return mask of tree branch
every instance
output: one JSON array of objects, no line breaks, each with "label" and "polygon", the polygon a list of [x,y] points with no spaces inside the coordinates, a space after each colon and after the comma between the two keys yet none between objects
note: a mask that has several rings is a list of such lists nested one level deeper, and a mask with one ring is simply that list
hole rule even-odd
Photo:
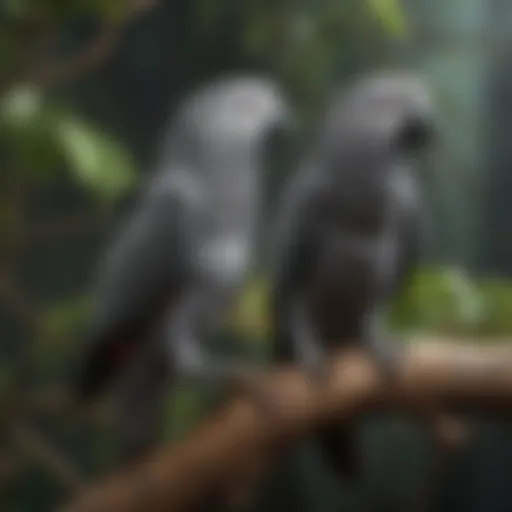
[{"label": "tree branch", "polygon": [[[8,89],[14,82],[21,81],[27,82],[42,88],[51,88],[55,86],[62,86],[79,79],[98,67],[109,58],[119,41],[124,27],[137,16],[154,7],[158,0],[127,0],[126,12],[124,18],[113,22],[105,22],[90,42],[83,50],[69,59],[61,60],[48,57],[28,66],[20,76],[13,77],[5,83],[0,84],[0,92]],[[36,48],[48,46],[48,34],[55,36],[58,27],[46,24],[42,24],[32,20],[24,20],[34,39],[33,44]]]},{"label": "tree branch", "polygon": [[109,57],[120,36],[122,25],[115,23],[106,23],[99,31],[94,38],[86,47],[83,51],[72,57],[72,59],[64,61],[56,61],[50,60],[42,62],[30,71],[25,81],[44,88],[50,88],[56,85],[64,85],[80,78],[99,66]]},{"label": "tree branch", "polygon": [[282,406],[281,415],[272,419],[261,414],[245,397],[235,397],[214,417],[190,435],[185,442],[162,449],[140,465],[123,471],[94,486],[65,508],[64,512],[140,511],[189,510],[215,495],[228,496],[234,492],[233,482],[239,482],[245,474],[249,479],[273,462],[279,453],[299,438],[311,434],[317,425],[378,409],[417,408],[423,403],[434,402],[441,408],[482,408],[492,411],[512,411],[512,348],[501,344],[485,346],[435,343],[420,343],[409,346],[400,365],[398,378],[393,386],[384,383],[368,355],[361,351],[344,352],[334,357],[328,384],[322,390],[312,387],[304,374],[293,368],[276,370],[267,375],[264,380]]}]

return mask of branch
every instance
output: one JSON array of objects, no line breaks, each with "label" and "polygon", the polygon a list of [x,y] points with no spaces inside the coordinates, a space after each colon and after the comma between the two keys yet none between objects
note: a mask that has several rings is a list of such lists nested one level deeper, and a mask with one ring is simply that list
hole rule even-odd
[{"label": "branch", "polygon": [[62,86],[85,75],[103,63],[110,55],[115,45],[119,39],[121,26],[115,23],[107,23],[100,30],[95,37],[84,50],[76,55],[72,59],[65,61],[58,61],[48,60],[36,66],[35,69],[31,70],[25,80],[28,82],[43,88],[50,88],[56,85]]},{"label": "branch", "polygon": [[[49,57],[37,63],[24,72],[21,80],[35,85],[42,88],[48,88],[65,85],[82,77],[98,67],[109,58],[119,41],[124,27],[137,16],[155,6],[158,0],[127,0],[126,15],[118,21],[104,23],[92,41],[80,52],[69,59],[63,61]],[[36,22],[31,23],[28,19],[28,24],[36,34],[36,42],[41,46],[47,46],[49,28],[45,25],[41,26]],[[0,92],[8,89],[12,82],[20,79],[19,75],[5,84],[0,84]],[[58,28],[53,26],[54,35]]]},{"label": "branch", "polygon": [[189,436],[185,442],[164,448],[136,467],[123,471],[94,486],[66,508],[65,512],[139,511],[190,510],[213,495],[229,496],[234,491],[232,483],[261,470],[297,439],[312,433],[317,425],[378,409],[408,408],[415,411],[423,403],[434,402],[441,408],[465,407],[512,411],[512,349],[501,344],[481,346],[417,342],[407,350],[400,365],[398,378],[393,386],[385,385],[368,355],[361,351],[345,352],[334,357],[328,384],[321,390],[311,386],[303,373],[295,369],[283,369],[270,372],[265,381],[282,407],[281,416],[271,419],[258,412],[246,398],[236,397],[217,415]]}]

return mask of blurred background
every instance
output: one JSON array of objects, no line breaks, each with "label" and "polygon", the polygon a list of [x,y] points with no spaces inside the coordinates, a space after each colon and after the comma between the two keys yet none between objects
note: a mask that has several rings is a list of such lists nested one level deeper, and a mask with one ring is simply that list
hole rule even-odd
[{"label": "blurred background", "polygon": [[[100,0],[65,2],[54,0],[0,0],[0,511],[17,512],[51,510],[85,481],[102,476],[111,466],[117,445],[108,419],[108,403],[92,417],[76,417],[60,400],[75,371],[91,303],[91,279],[99,255],[134,196],[142,175],[149,169],[171,109],[190,88],[225,71],[255,69],[270,71],[284,84],[299,114],[301,132],[305,138],[330,91],[357,73],[382,66],[405,66],[425,72],[434,91],[445,135],[431,158],[429,236],[423,263],[407,296],[396,301],[391,320],[411,341],[427,336],[458,342],[467,338],[512,340],[512,60],[512,4],[504,0]],[[257,491],[253,510],[354,511],[512,511],[512,430],[493,418],[470,418],[475,433],[469,445],[449,457],[436,452],[419,425],[404,417],[365,422],[365,461],[368,477],[356,490],[341,487],[322,467],[313,450],[305,444],[274,470]],[[226,347],[259,357],[265,356],[265,278],[254,276],[234,310]],[[219,398],[201,389],[184,389],[168,398],[173,419],[165,428],[166,440],[178,440],[212,408]],[[284,170],[278,160],[267,185],[269,192]]]}]

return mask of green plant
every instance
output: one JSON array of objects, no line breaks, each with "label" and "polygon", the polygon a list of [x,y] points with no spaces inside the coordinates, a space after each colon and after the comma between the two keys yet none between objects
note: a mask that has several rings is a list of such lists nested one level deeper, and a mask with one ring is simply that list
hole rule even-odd
[{"label": "green plant", "polygon": [[[461,269],[450,267],[426,267],[417,271],[408,285],[393,303],[389,315],[390,324],[396,329],[412,334],[421,333],[435,333],[460,337],[473,335],[482,337],[501,336],[505,337],[512,335],[512,283],[501,280],[473,280]],[[249,281],[233,310],[229,325],[241,338],[263,340],[267,338],[270,332],[268,309],[269,287],[262,276]]]}]

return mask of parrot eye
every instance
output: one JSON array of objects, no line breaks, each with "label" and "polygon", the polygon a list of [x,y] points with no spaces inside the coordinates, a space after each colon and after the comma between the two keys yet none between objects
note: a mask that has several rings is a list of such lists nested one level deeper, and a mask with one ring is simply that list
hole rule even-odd
[{"label": "parrot eye", "polygon": [[430,144],[434,137],[435,131],[433,124],[430,120],[419,117],[413,117],[408,120],[401,128],[398,133],[396,139],[396,143],[401,150],[406,151],[417,151]]}]

